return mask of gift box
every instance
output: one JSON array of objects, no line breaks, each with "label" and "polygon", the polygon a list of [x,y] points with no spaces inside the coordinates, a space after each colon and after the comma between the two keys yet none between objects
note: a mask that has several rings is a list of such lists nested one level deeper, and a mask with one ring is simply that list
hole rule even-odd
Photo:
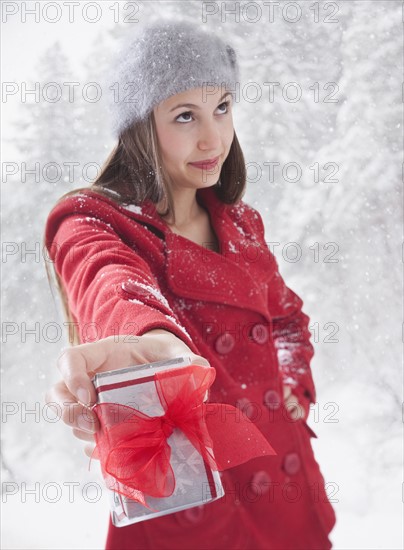
[{"label": "gift box", "polygon": [[102,473],[110,495],[112,523],[119,527],[206,504],[225,496],[219,472],[239,465],[253,458],[276,454],[269,442],[254,424],[235,407],[230,404],[208,402],[209,390],[217,374],[213,367],[197,365],[187,355],[173,359],[138,365],[116,370],[98,373],[92,379],[98,396],[97,403],[91,408],[99,419],[101,428],[94,434],[97,444],[93,453],[99,457]]},{"label": "gift box", "polygon": [[[166,439],[171,449],[170,462],[175,480],[175,487],[170,497],[147,497],[148,508],[141,503],[129,498],[118,491],[126,488],[116,482],[117,491],[109,490],[113,525],[119,527],[186,509],[213,501],[224,496],[224,492],[219,472],[212,470],[182,431],[178,428],[174,428],[173,433]],[[114,403],[108,411],[109,418],[103,420],[111,425],[120,422],[130,421],[127,405],[151,417],[157,417],[163,415],[165,411],[158,395],[154,379],[155,373],[192,365],[190,357],[183,356],[171,360],[154,362],[96,374],[93,380],[98,396],[98,403]],[[204,402],[209,394],[207,390],[204,396]],[[195,386],[195,380],[191,376],[191,380]]]}]

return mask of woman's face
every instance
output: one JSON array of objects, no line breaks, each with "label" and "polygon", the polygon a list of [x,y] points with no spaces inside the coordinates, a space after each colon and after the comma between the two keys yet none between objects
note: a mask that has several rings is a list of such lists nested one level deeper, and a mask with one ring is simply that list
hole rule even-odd
[{"label": "woman's face", "polygon": [[[234,134],[232,115],[232,95],[221,86],[214,92],[208,94],[204,88],[191,89],[175,95],[161,102],[154,110],[155,123],[163,160],[166,169],[172,178],[176,188],[192,188],[209,187],[215,184],[219,179],[221,168],[229,152]],[[208,164],[192,164],[214,159],[218,162]]]}]

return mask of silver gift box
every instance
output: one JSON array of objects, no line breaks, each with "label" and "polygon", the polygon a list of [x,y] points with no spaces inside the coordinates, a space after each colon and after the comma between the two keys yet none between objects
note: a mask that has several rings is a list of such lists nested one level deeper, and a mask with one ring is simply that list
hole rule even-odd
[{"label": "silver gift box", "polygon": [[[147,504],[156,511],[152,511],[141,504],[113,490],[107,489],[110,497],[112,521],[115,526],[120,527],[202,505],[220,498],[224,496],[224,491],[221,481],[219,471],[213,471],[180,429],[175,428],[168,440],[171,450],[171,464],[175,477],[175,490],[171,496],[160,498],[145,496]],[[153,377],[155,373],[187,366],[192,364],[191,358],[187,356],[182,356],[170,360],[148,363],[96,374],[92,380],[98,392],[98,403],[116,403],[133,407],[150,416],[162,416],[165,412],[158,397]],[[121,386],[122,382],[134,381],[132,384]],[[206,393],[205,402],[208,397]]]}]

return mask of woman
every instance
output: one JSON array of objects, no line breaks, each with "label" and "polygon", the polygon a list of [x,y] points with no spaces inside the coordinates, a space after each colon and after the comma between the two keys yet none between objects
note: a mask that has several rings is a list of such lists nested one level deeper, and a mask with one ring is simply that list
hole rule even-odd
[{"label": "woman", "polygon": [[109,525],[106,549],[318,549],[332,548],[328,535],[335,523],[335,513],[325,493],[324,480],[312,451],[310,437],[317,437],[306,422],[310,405],[316,398],[310,365],[313,349],[308,328],[309,318],[302,311],[302,300],[284,284],[275,259],[266,246],[261,214],[242,200],[246,181],[244,158],[233,127],[232,112],[239,72],[235,51],[220,39],[190,24],[165,22],[148,27],[120,53],[115,76],[120,92],[130,83],[134,101],[115,100],[111,109],[118,144],[92,188],[71,192],[58,201],[47,219],[45,239],[74,332],[76,346],[65,350],[57,361],[63,380],[48,392],[47,400],[64,406],[64,419],[76,437],[89,442],[85,453],[90,456],[94,448],[94,432],[99,428],[98,419],[85,408],[97,400],[90,378],[96,372],[188,354],[197,362],[208,363],[216,369],[216,377],[209,400],[237,406],[268,439],[278,455],[257,458],[221,473],[225,496],[209,504],[121,528]]}]

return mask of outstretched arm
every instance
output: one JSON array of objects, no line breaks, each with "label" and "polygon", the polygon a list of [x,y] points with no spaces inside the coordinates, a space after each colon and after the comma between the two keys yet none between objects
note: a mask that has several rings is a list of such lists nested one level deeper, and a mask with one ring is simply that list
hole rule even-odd
[{"label": "outstretched arm", "polygon": [[154,329],[160,328],[169,331],[182,340],[197,354],[197,350],[186,330],[179,322],[163,294],[147,262],[136,252],[135,248],[126,244],[108,223],[101,219],[80,215],[71,215],[63,219],[54,234],[52,241],[49,245],[51,258],[68,296],[70,309],[77,323],[82,343],[116,335],[139,336]]},{"label": "outstretched arm", "polygon": [[88,407],[96,401],[96,393],[90,379],[94,372],[109,370],[176,357],[180,355],[189,355],[195,364],[209,364],[198,352],[187,332],[181,325],[162,294],[147,262],[122,240],[109,224],[99,219],[81,215],[69,215],[56,227],[48,227],[52,239],[47,241],[50,259],[54,262],[56,271],[68,296],[70,307],[78,326],[81,344],[72,348],[66,348],[58,359],[58,366],[63,379],[48,390],[45,401],[59,406],[65,423],[73,428],[73,433],[76,437],[89,443],[85,448],[86,455],[91,457],[94,447],[94,433],[100,428],[97,419]]}]

